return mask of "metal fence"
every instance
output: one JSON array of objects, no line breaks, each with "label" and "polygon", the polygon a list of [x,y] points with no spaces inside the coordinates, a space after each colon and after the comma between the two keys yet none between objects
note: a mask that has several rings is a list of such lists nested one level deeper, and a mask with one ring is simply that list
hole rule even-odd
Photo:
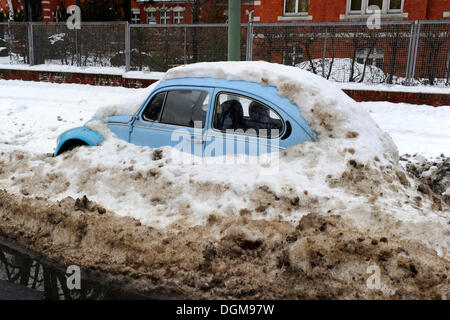
[{"label": "metal fence", "polygon": [[[241,24],[241,60],[262,60],[296,66],[337,82],[358,82],[374,84],[384,83],[393,84],[450,86],[450,21],[399,21],[395,22],[382,22],[380,29],[369,29],[364,22],[320,23]],[[179,25],[130,24],[126,22],[110,23],[104,22],[92,23],[82,23],[81,30],[69,30],[64,23],[0,23],[0,63],[39,64],[55,64],[81,66],[120,67],[126,70],[163,71],[178,65],[206,61],[227,61],[227,24]]]}]

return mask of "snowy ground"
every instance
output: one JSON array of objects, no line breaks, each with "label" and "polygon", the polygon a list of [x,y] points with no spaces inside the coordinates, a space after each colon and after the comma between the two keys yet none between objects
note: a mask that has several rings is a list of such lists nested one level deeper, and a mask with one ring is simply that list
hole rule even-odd
[{"label": "snowy ground", "polygon": [[69,84],[55,84],[40,82],[14,81],[0,80],[0,116],[3,120],[0,125],[0,144],[13,145],[26,151],[49,153],[54,152],[56,138],[62,132],[75,126],[81,125],[91,118],[100,105],[108,101],[120,99],[138,90],[119,87],[109,87]]},{"label": "snowy ground", "polygon": [[[58,84],[38,82],[0,80],[0,118],[4,120],[0,121],[0,148],[13,147],[35,152],[48,153],[54,152],[57,136],[67,129],[84,124],[97,110],[100,106],[136,93],[143,90],[118,87],[109,87],[72,84]],[[450,106],[437,108],[429,106],[422,106],[384,102],[361,102],[360,106],[368,111],[381,128],[391,135],[401,154],[407,153],[412,154],[419,153],[427,157],[434,157],[444,153],[448,156],[450,141]]]}]

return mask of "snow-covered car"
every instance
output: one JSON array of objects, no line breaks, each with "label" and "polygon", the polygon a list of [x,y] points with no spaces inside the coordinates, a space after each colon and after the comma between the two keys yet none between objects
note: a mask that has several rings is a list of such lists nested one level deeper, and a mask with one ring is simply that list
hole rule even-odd
[{"label": "snow-covered car", "polygon": [[[218,156],[232,154],[260,155],[270,152],[279,151],[306,141],[314,141],[316,135],[302,116],[299,107],[280,95],[275,87],[254,82],[222,79],[213,77],[187,77],[171,79],[164,79],[157,84],[140,108],[133,114],[118,114],[106,117],[92,119],[88,122],[100,120],[106,123],[108,128],[119,138],[136,145],[154,147],[170,146],[200,156]],[[71,129],[61,134],[58,139],[55,156],[81,145],[99,145],[105,139],[99,132],[91,129],[86,126]]]}]

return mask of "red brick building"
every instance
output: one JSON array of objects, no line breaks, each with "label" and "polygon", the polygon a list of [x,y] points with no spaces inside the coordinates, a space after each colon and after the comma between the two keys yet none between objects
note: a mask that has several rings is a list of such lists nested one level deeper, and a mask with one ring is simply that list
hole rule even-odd
[{"label": "red brick building", "polygon": [[[254,1],[242,0],[241,18],[243,22],[248,22],[248,11],[254,11],[254,21],[264,23],[287,22],[336,22],[365,20],[368,16],[369,6],[376,5],[381,9],[381,18],[385,20],[441,20],[450,18],[450,0],[258,0]],[[200,22],[206,23],[211,22],[226,22],[227,8],[227,0],[132,0],[132,22],[137,23],[165,23],[193,23],[193,8],[196,6],[200,7]]]},{"label": "red brick building", "polygon": [[[312,64],[324,55],[324,30],[319,26],[307,26],[271,27],[258,26],[258,23],[313,22],[338,22],[365,21],[369,16],[369,6],[378,5],[382,20],[408,21],[421,20],[450,20],[450,0],[253,0],[241,0],[241,22],[248,22],[249,13],[253,11],[254,20],[253,59],[270,61],[293,65],[304,62]],[[359,64],[375,66],[386,74],[404,76],[411,42],[411,24],[384,26],[384,33],[368,31],[364,26],[360,29],[356,26],[341,26],[329,29],[325,56],[329,59],[348,59]],[[165,24],[220,23],[226,22],[228,0],[131,0],[131,22],[143,24]],[[226,28],[217,28],[213,33],[208,29],[193,31],[189,30],[186,37],[188,44],[184,47],[172,41],[162,28],[135,28],[131,34],[132,41],[143,43],[141,51],[151,52],[155,56],[175,49],[188,52],[189,62],[226,59]],[[448,33],[448,24],[425,25],[421,25],[415,75],[424,78],[442,78],[450,76],[450,51]],[[39,5],[36,11],[41,16],[35,17],[38,21],[58,21],[58,12],[64,12],[68,5],[76,4],[76,0],[0,0],[0,15],[7,17],[10,11],[10,4],[14,7],[15,14],[22,14],[26,8],[25,3]],[[182,41],[182,36],[178,29],[173,28],[171,37]],[[173,62],[170,57],[165,57],[164,65],[183,63],[180,59]],[[242,40],[244,49],[246,34],[243,28]],[[179,52],[173,55],[184,56]],[[143,39],[137,40],[132,37],[139,37]],[[164,50],[154,44],[163,46]]]},{"label": "red brick building", "polygon": [[[65,12],[65,8],[76,3],[76,0],[31,0],[30,3],[32,7],[32,12],[33,20],[37,20],[41,21],[48,22],[60,21],[62,12]],[[22,15],[27,15],[27,9],[25,4],[26,0],[0,0],[0,15],[3,15],[4,20],[8,20],[12,12],[10,6],[12,5],[15,17],[19,17]]]},{"label": "red brick building", "polygon": [[[263,23],[284,22],[325,22],[356,21],[366,19],[369,6],[376,5],[380,7],[382,19],[393,20],[433,20],[450,19],[450,0],[254,0],[242,0],[241,18],[243,23],[248,21],[248,12],[254,11],[254,21]],[[160,23],[164,24],[191,23],[216,23],[225,22],[227,18],[227,0],[131,0],[132,14],[131,23]],[[39,7],[41,20],[46,22],[57,21],[59,13],[65,10],[67,6],[75,4],[77,0],[36,0],[31,2]],[[0,14],[7,19],[10,12],[10,4],[14,7],[15,14],[24,14],[25,8],[24,4],[25,0],[0,0]]]}]

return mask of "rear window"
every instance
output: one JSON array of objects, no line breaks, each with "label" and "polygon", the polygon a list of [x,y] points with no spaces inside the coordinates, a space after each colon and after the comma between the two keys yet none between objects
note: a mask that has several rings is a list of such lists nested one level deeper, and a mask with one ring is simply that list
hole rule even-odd
[{"label": "rear window", "polygon": [[213,123],[213,128],[222,131],[227,131],[231,130],[238,134],[242,134],[270,138],[275,138],[280,136],[283,131],[284,127],[282,118],[274,110],[262,103],[251,98],[231,93],[223,92],[218,94],[216,101]]}]

